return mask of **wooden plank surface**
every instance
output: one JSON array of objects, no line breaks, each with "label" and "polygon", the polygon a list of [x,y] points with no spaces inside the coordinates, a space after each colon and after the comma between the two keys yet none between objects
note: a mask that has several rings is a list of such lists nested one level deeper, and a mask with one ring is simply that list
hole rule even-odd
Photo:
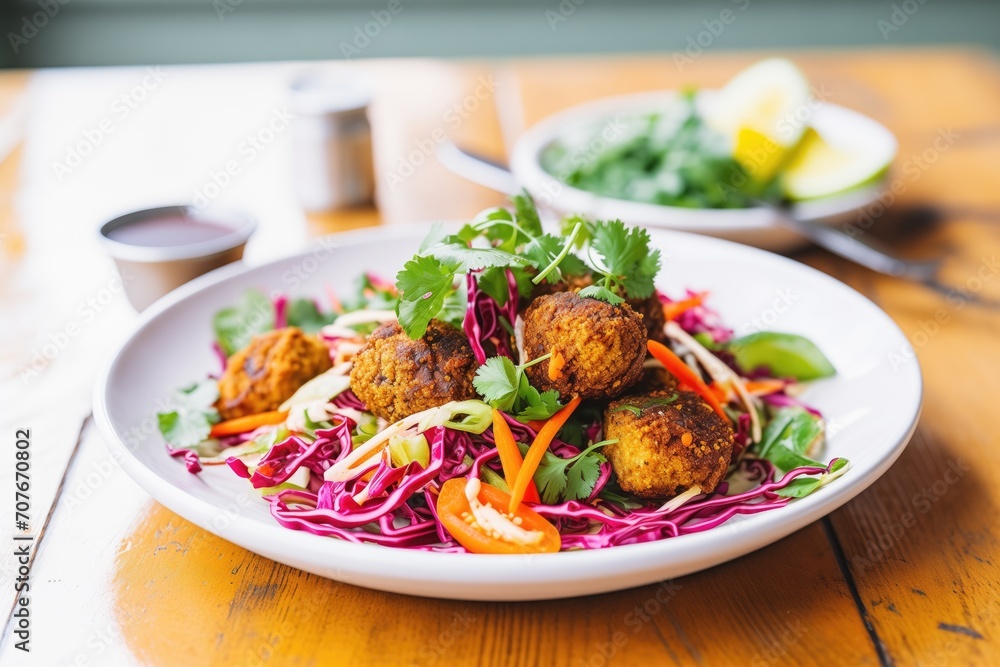
[{"label": "wooden plank surface", "polygon": [[[657,586],[569,601],[494,604],[434,601],[374,592],[308,575],[263,559],[197,528],[152,502],[113,464],[91,425],[85,428],[34,567],[37,651],[27,660],[4,643],[0,664],[178,664],[274,664],[311,665],[345,664],[616,665],[663,664],[993,664],[1000,662],[997,509],[1000,441],[990,422],[999,396],[1000,312],[862,271],[817,250],[796,257],[847,281],[886,308],[913,342],[925,373],[926,408],[915,441],[885,477],[834,515],[756,553],[714,569]],[[901,161],[924,154],[942,129],[961,135],[924,169],[893,174],[907,185],[895,206],[870,230],[912,255],[948,251],[946,280],[1000,301],[1000,279],[992,259],[999,250],[1000,193],[995,168],[1000,156],[1000,69],[989,55],[971,50],[798,54],[795,59],[834,102],[856,108],[886,123],[899,136]],[[758,56],[754,55],[704,56],[680,72],[668,56],[502,63],[496,67],[496,107],[481,106],[455,129],[463,143],[494,156],[503,154],[511,136],[549,113],[592,97],[697,83],[717,85]],[[436,183],[447,176],[430,162],[394,190],[386,185],[386,173],[444,121],[448,107],[473,95],[491,69],[475,63],[398,66],[374,64],[394,101],[377,112],[386,133],[379,148],[381,219],[387,222],[467,215],[498,200],[493,193],[449,179],[445,197]],[[372,211],[311,219],[312,231],[348,228],[380,219]],[[439,96],[413,96],[415,73],[433,78]]]}]

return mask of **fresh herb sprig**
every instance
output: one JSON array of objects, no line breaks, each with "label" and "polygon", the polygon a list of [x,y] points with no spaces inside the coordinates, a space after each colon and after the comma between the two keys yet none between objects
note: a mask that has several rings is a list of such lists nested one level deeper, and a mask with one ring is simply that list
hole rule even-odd
[{"label": "fresh herb sprig", "polygon": [[660,268],[660,251],[649,249],[650,238],[647,230],[637,227],[628,227],[619,220],[596,223],[585,231],[591,237],[586,249],[590,266],[598,278],[594,284],[580,291],[579,296],[598,299],[617,306],[625,300],[622,296],[635,299],[645,299],[652,295],[655,289],[654,280]]},{"label": "fresh herb sprig", "polygon": [[[562,501],[583,500],[590,496],[599,477],[601,465],[606,462],[606,458],[597,450],[609,445],[618,443],[618,439],[610,439],[591,444],[574,457],[567,459],[562,458],[547,451],[544,456],[533,478],[536,484],[542,501],[547,504],[555,504]],[[523,454],[527,452],[528,445],[519,444]]]},{"label": "fresh herb sprig", "polygon": [[534,203],[526,193],[512,197],[513,211],[503,208],[489,209],[455,234],[447,234],[442,225],[435,225],[421,245],[416,256],[406,263],[395,279],[400,296],[397,311],[400,324],[410,338],[420,338],[426,331],[429,322],[447,309],[451,297],[462,289],[455,277],[473,272],[477,273],[479,287],[502,306],[508,299],[507,271],[513,272],[520,296],[529,296],[534,284],[546,280],[556,283],[567,275],[577,275],[588,271],[584,262],[571,252],[575,239],[575,233],[568,239],[543,233]]},{"label": "fresh herb sprig", "polygon": [[680,396],[675,392],[671,397],[653,397],[648,399],[639,405],[625,404],[610,410],[610,414],[624,411],[628,411],[637,417],[641,416],[643,410],[653,407],[667,405],[675,401]]},{"label": "fresh herb sprig", "polygon": [[503,356],[491,357],[477,370],[472,384],[476,390],[491,407],[516,416],[522,422],[547,419],[556,413],[562,407],[558,392],[553,390],[540,392],[529,384],[525,369],[537,363],[547,360],[552,354],[547,354],[521,365],[516,365],[508,358]]}]

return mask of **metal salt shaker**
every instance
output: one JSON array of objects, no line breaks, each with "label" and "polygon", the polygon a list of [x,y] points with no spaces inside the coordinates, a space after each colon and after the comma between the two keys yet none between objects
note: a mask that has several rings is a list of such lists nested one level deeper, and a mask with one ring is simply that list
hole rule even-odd
[{"label": "metal salt shaker", "polygon": [[320,212],[369,205],[374,202],[374,180],[371,132],[367,112],[372,95],[370,88],[359,78],[312,70],[300,76],[291,83],[290,109],[294,116],[291,129],[293,157],[293,176],[296,195],[307,212]]}]

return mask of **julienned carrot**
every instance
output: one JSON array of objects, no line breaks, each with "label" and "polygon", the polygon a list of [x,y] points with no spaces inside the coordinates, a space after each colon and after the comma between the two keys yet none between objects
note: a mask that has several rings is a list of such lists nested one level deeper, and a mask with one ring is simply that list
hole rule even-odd
[{"label": "julienned carrot", "polygon": [[706,401],[720,417],[727,420],[729,419],[716,395],[706,384],[697,373],[685,363],[671,350],[666,346],[656,341],[651,340],[646,344],[650,354],[664,365],[664,367],[682,383],[688,385]]},{"label": "julienned carrot", "polygon": [[692,308],[702,305],[708,293],[701,293],[687,299],[680,301],[668,303],[663,306],[665,316],[667,320],[673,320]]},{"label": "julienned carrot", "polygon": [[787,384],[786,380],[778,379],[764,379],[758,380],[745,381],[744,385],[748,393],[755,395],[765,395],[775,393],[784,389]]},{"label": "julienned carrot", "polygon": [[526,491],[550,444],[558,432],[581,402],[580,397],[575,397],[547,421],[537,434],[526,455],[511,492],[511,497],[508,512],[515,513],[525,496]]},{"label": "julienned carrot", "polygon": [[[508,482],[511,486],[516,480],[522,465],[523,459],[512,432],[503,415],[500,411],[493,409],[493,430],[494,438],[501,462],[505,478]],[[538,503],[540,499],[536,488],[532,479],[524,495],[525,501]]]},{"label": "julienned carrot", "polygon": [[210,437],[218,437],[235,435],[252,431],[263,426],[280,424],[288,418],[288,411],[270,411],[236,418],[220,422],[212,426],[210,433]]}]

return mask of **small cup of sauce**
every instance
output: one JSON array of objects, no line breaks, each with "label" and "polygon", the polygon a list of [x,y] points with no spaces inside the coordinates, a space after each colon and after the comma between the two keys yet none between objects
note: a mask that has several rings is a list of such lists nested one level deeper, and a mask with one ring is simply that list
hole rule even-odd
[{"label": "small cup of sauce", "polygon": [[247,216],[234,213],[219,213],[203,214],[190,206],[168,206],[137,211],[112,219],[100,228],[101,241],[117,264],[129,301],[140,312],[166,293],[202,274],[241,259],[246,242],[257,227],[255,221]]}]

